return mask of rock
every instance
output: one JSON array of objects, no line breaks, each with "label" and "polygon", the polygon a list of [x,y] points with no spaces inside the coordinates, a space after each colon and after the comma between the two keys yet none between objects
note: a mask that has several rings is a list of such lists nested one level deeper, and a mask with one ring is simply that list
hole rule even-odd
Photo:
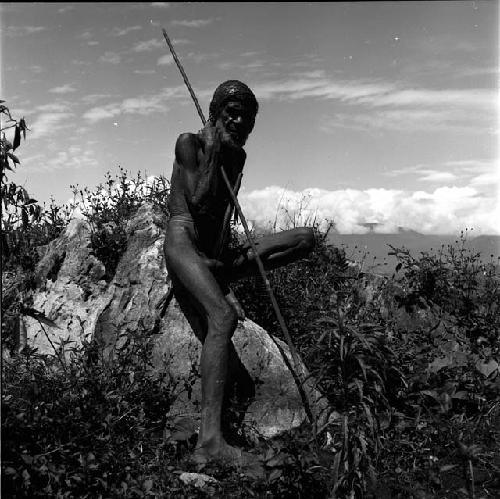
[{"label": "rock", "polygon": [[214,485],[220,483],[216,479],[208,475],[201,473],[196,473],[184,472],[180,474],[179,478],[184,484],[188,485],[192,485],[198,488],[202,489],[207,487],[207,485]]},{"label": "rock", "polygon": [[[68,356],[71,346],[77,346],[93,338],[100,339],[107,357],[112,358],[116,349],[125,338],[147,334],[154,342],[152,358],[153,374],[166,377],[175,399],[170,411],[170,417],[191,416],[195,421],[199,421],[200,383],[198,371],[201,347],[174,298],[164,307],[165,297],[169,295],[170,287],[163,256],[164,222],[149,204],[144,204],[127,225],[127,247],[119,262],[113,279],[109,283],[103,279],[106,269],[92,252],[90,241],[90,228],[84,220],[73,220],[61,237],[51,243],[37,269],[39,288],[34,297],[34,308],[56,323],[59,329],[48,327],[29,317],[25,318],[28,342],[42,353],[54,354],[54,349],[62,344],[62,351]],[[280,349],[290,359],[288,347],[282,342],[272,339],[268,333],[251,320],[240,322],[233,338],[233,343],[243,363],[256,383],[256,397],[246,412],[243,423],[247,430],[268,437],[298,426],[305,420],[305,412],[292,375],[284,361]],[[320,394],[314,389],[314,380],[310,379],[305,384],[310,399],[323,409]]]}]

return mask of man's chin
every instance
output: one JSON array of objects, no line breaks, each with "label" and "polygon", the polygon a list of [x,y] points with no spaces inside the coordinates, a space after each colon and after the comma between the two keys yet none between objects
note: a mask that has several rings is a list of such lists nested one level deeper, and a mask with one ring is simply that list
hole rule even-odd
[{"label": "man's chin", "polygon": [[244,140],[234,138],[229,134],[228,134],[224,137],[223,141],[223,145],[226,147],[230,149],[240,149],[244,146],[246,141]]}]

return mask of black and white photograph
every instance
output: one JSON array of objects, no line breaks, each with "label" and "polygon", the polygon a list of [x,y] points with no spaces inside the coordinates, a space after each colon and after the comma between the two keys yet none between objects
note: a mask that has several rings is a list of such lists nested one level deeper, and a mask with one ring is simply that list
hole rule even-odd
[{"label": "black and white photograph", "polygon": [[0,2],[1,310],[1,494],[6,498],[435,499],[487,499],[500,497],[500,157],[499,54],[500,5],[497,0],[282,2]]}]

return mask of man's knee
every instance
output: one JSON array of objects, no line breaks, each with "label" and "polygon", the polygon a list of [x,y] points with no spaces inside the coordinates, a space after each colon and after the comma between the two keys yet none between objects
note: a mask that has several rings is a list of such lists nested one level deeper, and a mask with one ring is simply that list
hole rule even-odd
[{"label": "man's knee", "polygon": [[316,242],[315,233],[313,229],[308,227],[302,227],[300,228],[296,228],[297,248],[304,251],[304,252],[308,252],[314,249]]}]

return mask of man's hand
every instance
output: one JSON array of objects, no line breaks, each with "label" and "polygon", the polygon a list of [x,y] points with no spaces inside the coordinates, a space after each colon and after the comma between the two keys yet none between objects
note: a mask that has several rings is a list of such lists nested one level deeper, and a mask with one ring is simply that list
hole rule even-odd
[{"label": "man's hand", "polygon": [[204,151],[207,158],[209,157],[214,158],[220,153],[221,145],[221,132],[217,127],[207,123],[207,125],[199,132],[199,136],[202,141],[204,145]]},{"label": "man's hand", "polygon": [[228,303],[233,307],[237,314],[238,318],[238,319],[243,321],[245,318],[245,313],[242,307],[236,297],[232,289],[230,288],[229,287],[229,292],[225,297]]}]

